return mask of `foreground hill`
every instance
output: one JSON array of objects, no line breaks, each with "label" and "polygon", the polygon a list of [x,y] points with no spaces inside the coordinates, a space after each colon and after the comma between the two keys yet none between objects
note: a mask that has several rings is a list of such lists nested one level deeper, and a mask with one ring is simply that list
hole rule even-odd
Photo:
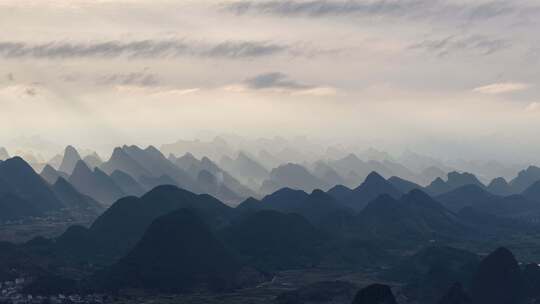
[{"label": "foreground hill", "polygon": [[239,219],[224,229],[221,233],[226,243],[240,255],[248,264],[255,265],[267,270],[299,268],[309,267],[315,264],[320,258],[320,252],[319,248],[324,239],[323,234],[304,218],[296,214],[285,214],[275,211],[263,210]]},{"label": "foreground hill", "polygon": [[[95,247],[85,253],[89,259],[98,256],[104,257],[108,260],[112,260],[125,254],[138,242],[151,223],[157,218],[166,214],[182,208],[189,208],[196,211],[210,227],[221,227],[230,220],[232,209],[214,198],[207,195],[198,195],[188,191],[180,189],[174,186],[160,186],[140,197],[125,197],[116,202],[100,216],[96,219],[89,229],[81,228],[78,232],[81,239],[88,239],[95,242]],[[61,244],[68,248],[73,248],[76,255],[78,244]]]},{"label": "foreground hill", "polygon": [[286,213],[295,213],[301,215],[313,223],[318,224],[330,214],[342,211],[346,212],[350,209],[344,206],[329,195],[320,190],[315,190],[310,194],[300,190],[295,190],[288,188],[284,188],[266,196],[260,201],[252,199],[246,200],[236,208],[241,212],[255,211],[260,210],[274,210]]},{"label": "foreground hill", "polygon": [[105,270],[97,278],[99,287],[109,290],[116,290],[126,288],[139,288],[169,292],[187,292],[195,289],[206,288],[213,290],[224,290],[235,287],[235,278],[240,271],[241,266],[206,226],[202,220],[191,210],[181,209],[157,218],[148,228],[142,238],[132,250],[123,258]]},{"label": "foreground hill", "polygon": [[450,212],[437,202],[432,199],[426,194],[418,190],[413,190],[408,194],[397,200],[387,195],[383,195],[372,201],[358,215],[356,220],[358,232],[368,238],[374,238],[391,239],[397,241],[411,241],[426,240],[453,237],[463,237],[466,229],[458,220],[456,216]]}]

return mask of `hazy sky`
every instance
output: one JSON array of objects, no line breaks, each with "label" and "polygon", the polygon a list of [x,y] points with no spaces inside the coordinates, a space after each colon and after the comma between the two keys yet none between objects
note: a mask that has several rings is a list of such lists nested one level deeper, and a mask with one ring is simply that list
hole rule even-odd
[{"label": "hazy sky", "polygon": [[194,1],[0,0],[0,143],[13,143],[14,139],[38,135],[50,141],[90,146],[124,143],[161,143],[192,136],[201,131],[251,136],[304,135],[319,139],[360,142],[395,151],[406,148],[443,156],[529,160],[540,159],[540,3],[535,1],[351,0],[296,0]]}]

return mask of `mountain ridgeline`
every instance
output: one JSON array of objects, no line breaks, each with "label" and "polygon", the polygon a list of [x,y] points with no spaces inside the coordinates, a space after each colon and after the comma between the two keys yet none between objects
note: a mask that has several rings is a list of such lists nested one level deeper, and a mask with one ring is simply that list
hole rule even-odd
[{"label": "mountain ridgeline", "polygon": [[21,244],[0,244],[0,275],[10,280],[19,276],[31,278],[26,290],[30,293],[101,294],[120,294],[133,289],[152,294],[225,294],[249,290],[282,290],[283,294],[275,296],[275,303],[307,303],[311,301],[323,303],[358,303],[527,304],[540,299],[540,268],[535,260],[540,257],[534,249],[540,229],[540,175],[534,166],[522,171],[513,179],[495,178],[487,185],[471,173],[450,171],[445,177],[438,176],[429,183],[419,183],[416,172],[389,160],[362,161],[356,155],[308,164],[287,163],[268,169],[257,161],[257,156],[242,153],[213,162],[209,157],[198,158],[189,153],[165,156],[155,147],[122,146],[115,149],[109,159],[104,160],[93,152],[83,156],[73,147],[66,148],[62,161],[56,166],[46,164],[39,175],[23,158],[15,157],[0,161],[0,221],[6,224],[45,219],[58,214],[89,214],[93,219],[90,224],[73,225],[59,235],[48,238],[38,237]]}]

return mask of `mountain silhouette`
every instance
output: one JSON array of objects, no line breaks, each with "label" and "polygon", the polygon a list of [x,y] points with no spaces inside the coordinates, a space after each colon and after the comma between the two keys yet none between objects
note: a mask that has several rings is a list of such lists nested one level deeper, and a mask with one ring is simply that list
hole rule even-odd
[{"label": "mountain silhouette", "polygon": [[260,192],[266,194],[271,193],[279,189],[287,187],[308,192],[318,189],[325,189],[329,187],[324,181],[318,178],[311,173],[304,167],[298,164],[288,163],[289,164],[282,165],[274,169],[270,173],[270,178],[264,181],[263,185],[261,187]]},{"label": "mountain silhouette", "polygon": [[540,181],[537,181],[526,189],[522,194],[526,199],[528,199],[532,201],[539,202],[540,204]]},{"label": "mountain silhouette", "polygon": [[487,191],[493,194],[501,196],[507,196],[513,194],[515,194],[515,191],[505,179],[501,177],[500,177],[493,179],[490,183],[487,188]]},{"label": "mountain silhouette", "polygon": [[466,233],[467,229],[460,224],[456,216],[426,194],[419,190],[413,190],[398,200],[386,194],[381,195],[377,198],[371,201],[357,216],[356,223],[358,231],[367,238],[373,238],[390,239],[399,242],[436,239],[442,237],[457,237]]},{"label": "mountain silhouette", "polygon": [[227,245],[234,249],[248,264],[255,265],[267,270],[286,269],[310,266],[316,263],[319,257],[317,249],[323,238],[322,234],[304,218],[296,214],[286,214],[271,210],[263,210],[239,219],[224,229],[222,235]]},{"label": "mountain silhouette", "polygon": [[227,187],[223,180],[223,175],[218,172],[216,176],[210,172],[206,170],[201,170],[198,174],[196,181],[203,192],[214,196],[225,202],[238,202],[243,199],[237,194],[233,191]]},{"label": "mountain silhouette", "polygon": [[64,172],[58,171],[52,167],[53,166],[47,164],[43,169],[40,174],[41,177],[46,180],[49,184],[54,185],[59,178],[61,177],[65,179],[68,179],[68,175]]},{"label": "mountain silhouette", "polygon": [[141,239],[131,251],[123,258],[106,270],[100,282],[104,288],[115,290],[126,288],[138,288],[168,292],[186,292],[205,287],[212,290],[224,290],[235,287],[235,277],[240,270],[241,266],[207,227],[195,212],[185,209],[181,209],[160,217],[153,221]]},{"label": "mountain silhouette", "polygon": [[110,159],[102,164],[100,168],[107,173],[110,174],[117,170],[128,174],[133,178],[137,179],[144,175],[149,176],[150,172],[147,170],[140,164],[136,161],[121,148],[118,147],[114,149]]},{"label": "mountain silhouette", "polygon": [[479,266],[478,270],[473,279],[471,290],[471,294],[472,302],[476,304],[500,304],[519,303],[523,300],[524,284],[519,266],[513,254],[507,248],[499,248],[483,259]]},{"label": "mountain silhouette", "polygon": [[407,283],[403,290],[404,294],[410,299],[414,299],[422,303],[435,303],[446,295],[450,287],[457,282],[459,282],[469,286],[480,262],[480,258],[476,254],[460,249],[444,246],[431,246],[421,250],[403,261],[394,268],[388,274],[389,278]]},{"label": "mountain silhouette", "polygon": [[191,154],[186,154],[179,158],[175,158],[172,154],[169,158],[175,165],[186,172],[196,181],[200,191],[212,195],[221,200],[232,205],[236,205],[247,197],[253,196],[257,195],[252,190],[245,186],[238,180],[207,157],[203,157],[200,161]]},{"label": "mountain silhouette", "polygon": [[112,178],[98,168],[96,168],[92,172],[88,167],[81,159],[77,163],[73,172],[68,181],[80,192],[93,198],[106,205],[109,205],[126,194],[116,185]]},{"label": "mountain silhouette", "polygon": [[445,193],[467,185],[474,185],[485,190],[486,186],[479,181],[477,177],[470,173],[465,172],[461,173],[455,171],[448,173],[446,182],[440,178],[438,178],[425,188],[425,191],[431,195],[440,195]]},{"label": "mountain silhouette", "polygon": [[72,146],[67,146],[65,149],[62,161],[59,168],[59,171],[63,172],[69,175],[71,175],[74,170],[76,166],[77,162],[81,160],[81,157],[76,149]]},{"label": "mountain silhouette", "polygon": [[159,186],[164,185],[169,185],[178,186],[177,182],[171,177],[167,175],[162,175],[158,177],[143,175],[138,179],[138,183],[144,187],[146,189],[152,189]]},{"label": "mountain silhouette", "polygon": [[103,206],[89,196],[84,195],[79,192],[66,180],[61,176],[54,184],[52,188],[55,194],[62,202],[66,207],[70,208],[81,209],[89,211],[96,214],[102,210]]},{"label": "mountain silhouette", "polygon": [[136,145],[119,147],[114,150],[111,159],[100,166],[106,171],[111,173],[117,170],[123,171],[130,175],[147,189],[151,189],[159,185],[166,184],[177,185],[185,189],[196,192],[203,192],[197,185],[195,180],[186,172],[174,164],[162,154],[159,150],[152,146],[142,149]]},{"label": "mountain silhouette", "polygon": [[313,170],[314,175],[321,179],[329,185],[342,185],[348,183],[336,170],[326,163],[321,161],[314,163]]},{"label": "mountain silhouette", "polygon": [[100,166],[103,162],[103,161],[99,155],[95,152],[92,152],[92,153],[84,157],[83,160],[87,165],[89,168],[93,169]]},{"label": "mountain silhouette", "polygon": [[444,206],[453,211],[456,212],[460,210],[465,207],[474,206],[484,202],[493,200],[497,198],[496,196],[483,189],[476,185],[469,184],[447,192],[443,194],[436,197],[438,201],[444,204]]},{"label": "mountain silhouette", "polygon": [[357,210],[361,210],[371,201],[375,199],[379,196],[385,194],[396,199],[401,196],[401,192],[398,190],[389,182],[376,172],[371,172],[362,184],[356,188],[351,190],[348,194],[345,194],[347,189],[334,187],[329,193],[330,195],[334,195],[334,198],[345,205]]},{"label": "mountain silhouette", "polygon": [[307,193],[301,190],[296,190],[288,188],[284,188],[264,197],[259,204],[252,204],[251,207],[255,207],[259,210],[267,209],[279,211],[285,213],[296,213],[301,215],[315,224],[318,224],[323,218],[336,211],[344,210],[345,208],[332,197],[320,190],[315,190],[310,194]]},{"label": "mountain silhouette", "polygon": [[521,195],[514,195],[503,197],[494,195],[475,185],[467,185],[436,197],[439,202],[452,211],[457,212],[465,208],[472,207],[478,212],[488,215],[506,218],[514,218],[524,220],[536,218],[540,213],[540,206],[536,201],[528,199]]},{"label": "mountain silhouette", "polygon": [[423,189],[423,187],[415,183],[401,178],[396,176],[391,176],[388,180],[394,187],[402,193],[407,193],[415,189],[419,189],[419,190]]},{"label": "mountain silhouette", "polygon": [[212,227],[222,227],[231,220],[233,210],[211,196],[205,195],[200,195],[172,186],[159,186],[139,198],[135,197],[125,197],[116,202],[99,217],[95,220],[90,229],[90,233],[102,243],[103,248],[108,256],[120,256],[124,254],[138,241],[152,221],[161,216],[181,208],[188,208],[196,210],[201,217]]},{"label": "mountain silhouette", "polygon": [[460,283],[455,283],[448,291],[446,295],[439,300],[438,304],[472,304],[471,298],[470,297],[465,291]]},{"label": "mountain silhouette", "polygon": [[0,189],[0,193],[2,192],[11,194],[11,201],[16,197],[29,203],[39,213],[61,209],[63,206],[62,202],[57,198],[52,190],[45,180],[38,175],[21,157],[15,157],[0,163],[0,185],[4,190]]},{"label": "mountain silhouette", "polygon": [[540,266],[535,263],[530,263],[525,266],[522,272],[524,284],[525,284],[525,292],[528,298],[534,298],[538,299],[540,296]]},{"label": "mountain silhouette", "polygon": [[251,183],[259,184],[260,186],[264,180],[268,178],[269,174],[268,170],[262,165],[257,162],[257,161],[250,157],[244,152],[240,152],[235,159],[226,156],[222,157],[219,163],[222,168],[223,168],[237,178],[248,184],[252,181]]},{"label": "mountain silhouette", "polygon": [[124,172],[119,170],[115,170],[110,176],[115,183],[119,186],[124,193],[128,195],[139,196],[143,195],[145,192],[145,188],[141,185],[130,175]]},{"label": "mountain silhouette", "polygon": [[390,287],[388,285],[378,284],[372,284],[358,291],[352,303],[353,304],[397,304],[396,300],[392,292]]},{"label": "mountain silhouette", "polygon": [[518,193],[522,193],[524,191],[529,187],[536,182],[540,180],[540,168],[535,166],[529,166],[528,168],[519,172],[517,177],[510,181],[510,184],[514,190]]},{"label": "mountain silhouette", "polygon": [[[25,218],[25,217],[42,215],[42,212],[36,209],[33,204],[17,196],[12,193],[7,193],[0,190],[0,220],[2,221],[17,220]],[[3,188],[1,184],[0,185]]]}]

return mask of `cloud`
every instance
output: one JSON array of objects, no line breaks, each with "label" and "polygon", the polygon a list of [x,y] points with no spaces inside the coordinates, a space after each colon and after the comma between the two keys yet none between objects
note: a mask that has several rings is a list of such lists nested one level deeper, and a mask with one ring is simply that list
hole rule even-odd
[{"label": "cloud", "polygon": [[243,86],[232,86],[228,87],[228,90],[233,91],[243,91],[245,88],[253,90],[269,90],[281,92],[288,92],[297,95],[306,95],[319,96],[334,95],[338,92],[335,88],[327,87],[322,87],[298,82],[289,78],[286,74],[279,72],[269,72],[252,77],[247,79],[243,82]]},{"label": "cloud", "polygon": [[233,59],[244,58],[252,58],[273,55],[287,51],[289,47],[264,41],[227,41],[215,44],[188,41],[184,40],[142,40],[127,42],[115,40],[100,42],[65,42],[55,41],[43,43],[32,43],[8,41],[0,41],[0,57],[9,58],[65,59],[76,58],[114,58],[118,57],[137,58],[171,58],[183,56],[190,56],[210,58],[229,58]]},{"label": "cloud", "polygon": [[103,76],[97,80],[97,84],[102,85],[110,85],[133,86],[147,87],[158,86],[160,82],[156,74],[147,73],[147,68],[144,71],[121,74],[115,74]]},{"label": "cloud", "polygon": [[284,16],[299,16],[315,18],[342,16],[375,17],[393,17],[417,19],[421,18],[454,20],[458,19],[468,21],[482,20],[530,11],[531,7],[521,7],[512,4],[507,1],[492,1],[481,3],[459,3],[437,0],[375,0],[371,1],[343,0],[330,1],[326,0],[311,0],[307,1],[297,0],[242,0],[223,4],[225,9],[239,15],[256,13],[261,14]]},{"label": "cloud", "polygon": [[296,82],[296,81],[288,79],[287,75],[279,72],[269,72],[271,73],[266,73],[255,76],[246,80],[245,83],[249,88],[254,89],[281,89],[300,90],[304,90],[313,87],[308,85]]},{"label": "cloud", "polygon": [[511,47],[511,43],[504,39],[494,39],[480,35],[473,35],[471,36],[460,37],[454,36],[449,36],[442,39],[426,40],[416,44],[409,46],[409,49],[419,49],[435,53],[440,57],[460,52],[469,52],[484,55],[490,55],[497,52]]},{"label": "cloud", "polygon": [[496,83],[475,88],[471,91],[478,93],[487,94],[492,94],[492,95],[509,93],[526,90],[531,86],[525,83],[506,82],[504,83]]}]

